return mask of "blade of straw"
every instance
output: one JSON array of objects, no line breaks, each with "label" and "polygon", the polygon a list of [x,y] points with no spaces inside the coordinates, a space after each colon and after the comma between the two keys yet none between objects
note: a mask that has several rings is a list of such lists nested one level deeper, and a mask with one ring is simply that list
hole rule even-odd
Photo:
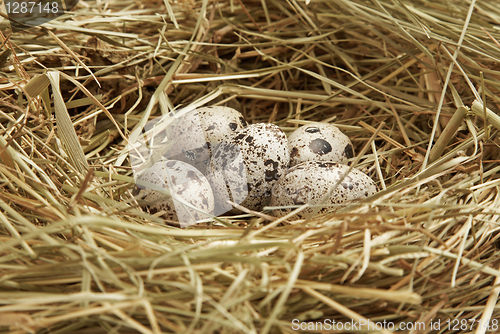
[{"label": "blade of straw", "polygon": [[468,108],[464,106],[460,106],[456,111],[451,118],[432,149],[430,153],[428,162],[431,163],[437,160],[442,154],[450,141],[462,123],[468,111]]},{"label": "blade of straw", "polygon": [[85,175],[89,167],[82,148],[79,142],[77,135],[61,94],[59,86],[60,77],[58,72],[54,71],[50,71],[46,74],[51,84],[54,101],[54,107],[59,135],[74,168]]}]

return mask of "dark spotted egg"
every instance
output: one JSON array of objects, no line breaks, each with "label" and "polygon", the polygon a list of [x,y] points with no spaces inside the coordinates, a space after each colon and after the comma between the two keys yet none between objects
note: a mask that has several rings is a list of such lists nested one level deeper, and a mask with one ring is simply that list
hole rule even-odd
[{"label": "dark spotted egg", "polygon": [[301,127],[294,131],[288,138],[291,157],[290,165],[293,166],[306,161],[328,161],[337,162],[354,157],[354,152],[351,140],[335,126],[327,123],[315,122]]},{"label": "dark spotted egg", "polygon": [[239,210],[232,210],[233,206],[227,203],[228,200],[252,210],[260,210],[269,203],[272,187],[288,168],[290,158],[286,135],[277,125],[260,123],[251,125],[235,133],[233,137],[225,143],[221,143],[214,149],[209,169],[205,174],[212,185],[216,202],[216,214],[222,214],[228,212],[235,213]]},{"label": "dark spotted egg", "polygon": [[[137,185],[134,191],[134,195],[138,195],[140,205],[146,208],[153,214],[163,211],[162,217],[168,220],[179,221],[183,227],[192,224],[198,220],[208,218],[213,214],[214,208],[214,196],[210,185],[208,181],[200,171],[188,164],[180,161],[172,160],[156,162],[153,166],[147,169],[138,176]],[[170,195],[164,193],[163,190],[168,190]]]},{"label": "dark spotted egg", "polygon": [[[337,207],[327,206],[330,204],[344,204],[358,199],[362,199],[377,193],[377,187],[371,178],[357,169],[353,169],[333,191],[328,195],[330,191],[334,186],[348,170],[348,166],[331,162],[315,161],[308,161],[292,167],[281,177],[273,188],[270,206],[294,206],[306,204],[317,205],[322,204],[327,205],[319,210],[319,213],[324,213],[335,210]],[[273,215],[280,217],[290,213],[294,208],[273,209]],[[298,214],[296,218],[302,218],[313,212],[315,208],[309,207]]]},{"label": "dark spotted egg", "polygon": [[247,123],[242,114],[236,110],[232,108],[220,106],[213,106],[199,108],[190,112],[176,122],[170,131],[169,140],[173,143],[166,158],[180,160],[188,163],[194,166],[201,171],[205,170],[210,158],[211,146],[226,141],[237,131],[247,126]]}]

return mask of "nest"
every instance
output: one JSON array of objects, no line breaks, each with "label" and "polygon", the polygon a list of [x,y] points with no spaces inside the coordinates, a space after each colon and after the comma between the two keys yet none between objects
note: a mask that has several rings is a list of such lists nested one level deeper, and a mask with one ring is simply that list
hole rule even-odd
[{"label": "nest", "polygon": [[[500,280],[498,242],[500,192],[499,165],[500,11],[494,2],[456,1],[269,0],[255,1],[81,1],[72,11],[40,26],[12,34],[6,20],[0,21],[0,239],[0,333],[242,333],[347,332],[354,324],[362,331],[428,333],[467,332],[497,332],[500,312],[496,306]],[[131,132],[149,120],[180,108],[194,108],[206,105],[226,105],[240,110],[251,123],[273,122],[288,133],[312,120],[334,123],[353,140],[356,156],[350,162],[375,178],[381,192],[331,213],[300,220],[270,217],[270,209],[227,217],[181,229],[141,210],[131,192],[134,179],[127,152]]]}]

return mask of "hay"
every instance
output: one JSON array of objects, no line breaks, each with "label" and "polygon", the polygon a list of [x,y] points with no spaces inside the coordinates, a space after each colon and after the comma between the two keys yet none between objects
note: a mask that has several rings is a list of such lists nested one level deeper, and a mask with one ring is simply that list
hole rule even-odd
[{"label": "hay", "polygon": [[[303,332],[319,332],[334,321],[344,324],[356,322],[388,323],[378,332],[396,332],[400,323],[415,327],[410,333],[497,332],[500,311],[496,304],[499,291],[498,222],[500,216],[499,117],[500,10],[495,2],[437,1],[283,1],[83,1],[71,12],[40,27],[10,35],[6,21],[2,21],[0,65],[0,333],[294,333],[302,326]],[[183,229],[166,226],[162,220],[141,211],[131,193],[133,179],[126,148],[132,130],[175,108],[215,104],[235,106],[252,122],[274,122],[288,132],[310,121],[333,122],[351,137],[359,154],[353,161],[376,179],[381,191],[362,203],[355,203],[332,214],[301,221],[269,217],[269,211],[241,215]]]}]

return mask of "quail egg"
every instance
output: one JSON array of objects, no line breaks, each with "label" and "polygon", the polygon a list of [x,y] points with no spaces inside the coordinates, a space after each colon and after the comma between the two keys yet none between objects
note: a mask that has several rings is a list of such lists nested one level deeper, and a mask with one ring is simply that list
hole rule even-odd
[{"label": "quail egg", "polygon": [[[142,206],[148,209],[151,215],[161,211],[166,212],[161,216],[168,220],[179,221],[182,227],[193,224],[198,220],[207,218],[214,212],[214,196],[210,185],[208,181],[201,172],[192,166],[181,161],[171,160],[158,162],[143,172],[138,177],[137,185],[134,191],[134,195],[138,195],[142,199]],[[170,195],[164,194],[163,190],[169,190]],[[184,204],[186,203],[197,209],[194,209]]]},{"label": "quail egg", "polygon": [[[333,187],[343,176],[348,171],[349,167],[345,165],[332,162],[314,161],[308,161],[292,167],[281,177],[273,188],[270,206],[288,206],[308,204],[315,205],[326,204],[343,204],[355,200],[365,198],[374,194],[377,192],[377,187],[371,178],[357,169],[353,169],[331,193],[329,197],[325,199]],[[285,215],[292,211],[291,207],[287,209],[274,209],[273,215],[280,217]],[[303,218],[314,211],[314,208],[307,208],[297,215],[297,218]],[[318,213],[334,212],[335,208],[329,207],[323,207]]]},{"label": "quail egg", "polygon": [[233,137],[227,142],[219,144],[214,150],[210,166],[206,175],[212,185],[216,202],[216,214],[222,214],[226,212],[235,213],[239,210],[232,210],[233,206],[227,203],[228,200],[252,210],[260,210],[269,203],[272,187],[289,166],[289,153],[286,135],[277,125],[260,123],[251,125],[235,133]]},{"label": "quail egg", "polygon": [[324,161],[341,162],[342,160],[352,158],[354,154],[353,146],[351,140],[335,126],[327,123],[315,122],[301,127],[294,131],[288,138],[291,158],[290,165],[293,166],[306,161]]},{"label": "quail egg", "polygon": [[205,107],[194,110],[175,122],[170,133],[170,137],[173,143],[167,155],[168,159],[177,159],[191,164],[201,171],[206,169],[210,159],[211,145],[225,141],[232,136],[234,132],[247,126],[247,123],[241,113],[234,109],[228,107],[216,106],[212,107]]}]

